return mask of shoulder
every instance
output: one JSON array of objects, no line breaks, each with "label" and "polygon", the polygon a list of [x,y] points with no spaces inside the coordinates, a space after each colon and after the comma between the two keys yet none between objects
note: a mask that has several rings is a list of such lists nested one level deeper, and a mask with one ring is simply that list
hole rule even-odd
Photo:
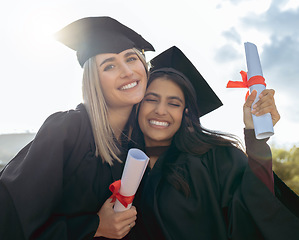
[{"label": "shoulder", "polygon": [[42,139],[45,141],[53,141],[53,139],[59,142],[67,140],[70,144],[77,139],[86,135],[92,135],[90,122],[85,108],[83,104],[79,104],[76,109],[65,111],[56,112],[48,117],[43,124],[36,135],[35,139]]},{"label": "shoulder", "polygon": [[234,146],[213,146],[209,151],[202,155],[194,156],[188,156],[189,162],[193,165],[198,164],[195,162],[202,162],[199,164],[204,166],[204,167],[213,171],[216,170],[220,175],[224,175],[228,174],[233,171],[236,172],[243,172],[248,164],[248,160],[246,154],[240,149]]},{"label": "shoulder", "polygon": [[211,150],[211,154],[213,157],[218,166],[222,166],[223,168],[228,170],[233,169],[239,169],[237,168],[243,169],[247,166],[248,162],[248,159],[245,153],[240,149],[234,146],[217,146]]},{"label": "shoulder", "polygon": [[67,111],[61,111],[54,113],[47,118],[42,126],[43,127],[57,127],[62,128],[75,126],[74,127],[80,126],[84,121],[88,120],[88,118],[86,110],[83,104],[79,104],[76,109],[72,109]]},{"label": "shoulder", "polygon": [[67,111],[63,111],[57,112],[49,116],[45,121],[41,127],[39,131],[48,130],[46,129],[56,132],[60,132],[76,130],[81,127],[88,127],[89,125],[89,119],[87,113],[83,104],[80,104],[76,109],[72,109]]},{"label": "shoulder", "polygon": [[243,172],[248,164],[248,159],[246,154],[240,149],[234,146],[213,146],[209,151],[203,154],[198,155],[187,153],[180,152],[179,156],[177,158],[176,163],[184,163],[188,165],[190,169],[195,169],[206,168],[209,172],[213,172],[216,170],[217,173],[221,175],[226,175],[233,171],[234,172]]}]

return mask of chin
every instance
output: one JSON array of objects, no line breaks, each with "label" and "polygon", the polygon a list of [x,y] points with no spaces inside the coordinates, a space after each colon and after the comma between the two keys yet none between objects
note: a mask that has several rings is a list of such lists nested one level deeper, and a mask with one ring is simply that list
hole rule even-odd
[{"label": "chin", "polygon": [[142,95],[138,96],[135,96],[133,100],[132,97],[130,100],[132,101],[133,105],[141,102],[144,96],[145,95],[140,96]]},{"label": "chin", "polygon": [[160,136],[153,136],[155,137],[151,138],[154,142],[155,141],[158,146],[161,146],[166,144],[166,145],[168,144],[164,143],[169,141],[168,138],[163,137],[165,136],[158,137]]}]

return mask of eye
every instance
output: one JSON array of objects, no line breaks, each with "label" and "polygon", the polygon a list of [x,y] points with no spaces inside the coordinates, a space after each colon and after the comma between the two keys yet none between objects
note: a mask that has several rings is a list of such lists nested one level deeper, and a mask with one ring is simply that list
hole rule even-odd
[{"label": "eye", "polygon": [[155,99],[145,98],[144,101],[147,102],[157,102],[157,100]]},{"label": "eye", "polygon": [[108,65],[104,67],[104,71],[107,71],[114,68],[115,66],[111,64]]},{"label": "eye", "polygon": [[171,103],[167,103],[171,106],[176,107],[180,107],[182,105],[180,103],[170,102]]},{"label": "eye", "polygon": [[132,57],[127,58],[127,62],[130,62],[138,60],[139,59],[135,56],[130,56]]},{"label": "eye", "polygon": [[151,103],[155,103],[158,102],[158,97],[154,96],[150,94],[151,95],[146,95],[143,100],[145,102]]}]

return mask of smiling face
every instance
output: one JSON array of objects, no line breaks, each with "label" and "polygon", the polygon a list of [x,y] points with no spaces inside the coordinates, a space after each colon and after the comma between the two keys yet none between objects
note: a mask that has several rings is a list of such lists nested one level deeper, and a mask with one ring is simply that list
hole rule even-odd
[{"label": "smiling face", "polygon": [[145,144],[147,147],[158,146],[169,146],[175,133],[177,132],[180,127],[182,121],[183,113],[185,106],[185,98],[183,92],[179,86],[172,81],[168,79],[163,77],[159,77],[152,82],[148,87],[146,91],[144,99],[141,103],[138,118],[140,128],[144,135]]},{"label": "smiling face", "polygon": [[139,103],[142,99],[144,95],[146,87],[147,81],[147,77],[145,67],[135,51],[131,49],[128,49],[118,54],[110,53],[96,55],[96,60],[100,82],[107,105],[110,108],[132,107],[134,104]]}]

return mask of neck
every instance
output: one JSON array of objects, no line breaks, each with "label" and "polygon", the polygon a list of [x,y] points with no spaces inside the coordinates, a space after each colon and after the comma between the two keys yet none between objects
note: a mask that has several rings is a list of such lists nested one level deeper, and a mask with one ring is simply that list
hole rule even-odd
[{"label": "neck", "polygon": [[132,110],[132,107],[127,107],[129,108],[113,109],[108,109],[108,114],[109,122],[116,138],[117,139],[119,140],[122,132],[123,132],[125,126],[128,121],[130,115]]},{"label": "neck", "polygon": [[153,168],[155,164],[158,159],[163,153],[167,151],[170,146],[158,146],[154,147],[146,147],[146,152],[149,156],[150,160],[149,166],[151,167],[149,168]]}]

